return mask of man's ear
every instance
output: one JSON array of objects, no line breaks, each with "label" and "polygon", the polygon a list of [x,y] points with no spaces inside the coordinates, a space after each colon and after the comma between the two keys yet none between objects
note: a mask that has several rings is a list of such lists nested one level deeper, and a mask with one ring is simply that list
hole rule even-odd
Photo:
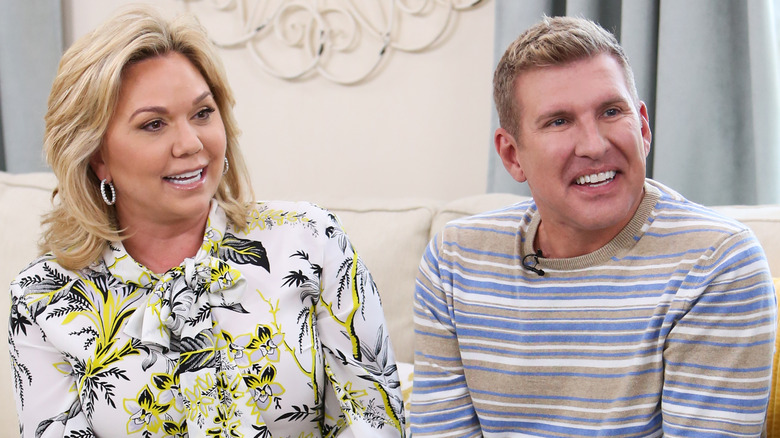
[{"label": "man's ear", "polygon": [[108,167],[104,160],[103,156],[103,152],[102,148],[100,148],[94,152],[90,158],[89,163],[91,168],[98,178],[98,179],[103,180],[112,181]]},{"label": "man's ear", "polygon": [[649,153],[651,147],[652,135],[650,128],[649,122],[649,118],[646,105],[644,102],[640,101],[639,113],[641,126],[641,133],[643,138],[645,158]]},{"label": "man's ear", "polygon": [[496,150],[502,161],[504,166],[511,176],[517,181],[522,183],[527,180],[521,164],[517,158],[519,149],[515,137],[503,128],[499,128],[495,131],[494,140]]}]

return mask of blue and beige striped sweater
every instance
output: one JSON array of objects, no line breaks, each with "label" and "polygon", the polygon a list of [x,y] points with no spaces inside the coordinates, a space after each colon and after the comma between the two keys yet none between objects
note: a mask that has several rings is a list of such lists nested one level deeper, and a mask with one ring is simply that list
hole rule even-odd
[{"label": "blue and beige striped sweater", "polygon": [[540,219],[533,200],[449,223],[429,245],[420,265],[415,298],[415,372],[411,420],[414,437],[741,437],[761,435],[769,393],[777,307],[767,262],[756,238],[744,225],[720,216],[652,180],[646,180],[644,200],[628,226],[608,244],[594,253],[570,259],[540,259],[543,277],[520,267],[522,255],[530,253]]}]

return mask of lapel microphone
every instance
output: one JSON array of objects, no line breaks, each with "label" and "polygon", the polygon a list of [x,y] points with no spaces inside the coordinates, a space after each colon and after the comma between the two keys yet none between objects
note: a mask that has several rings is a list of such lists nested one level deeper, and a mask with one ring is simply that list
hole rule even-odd
[{"label": "lapel microphone", "polygon": [[[531,253],[523,256],[521,263],[524,269],[531,271],[535,273],[539,276],[544,276],[545,272],[541,269],[537,267],[539,262],[539,258],[544,258],[541,248],[534,253]],[[532,261],[528,261],[529,257]]]}]

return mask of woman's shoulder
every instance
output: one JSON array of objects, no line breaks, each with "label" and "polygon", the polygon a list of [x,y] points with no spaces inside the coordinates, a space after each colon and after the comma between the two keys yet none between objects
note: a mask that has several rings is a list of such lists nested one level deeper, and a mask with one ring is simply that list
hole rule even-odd
[{"label": "woman's shoulder", "polygon": [[313,203],[304,201],[285,201],[276,200],[272,201],[260,201],[255,204],[250,211],[248,223],[248,231],[258,230],[263,231],[273,231],[289,229],[307,230],[316,234],[324,233],[329,227],[339,226],[338,220],[333,213]]},{"label": "woman's shoulder", "polygon": [[15,295],[22,295],[37,292],[42,286],[62,285],[66,284],[79,277],[78,273],[72,270],[65,268],[59,264],[56,258],[50,254],[46,254],[37,258],[28,264],[14,279],[11,283],[11,292]]},{"label": "woman's shoulder", "polygon": [[58,269],[63,269],[59,264],[56,259],[53,255],[48,253],[39,256],[34,259],[30,262],[19,272],[18,276],[28,275],[42,271],[49,270],[53,268]]},{"label": "woman's shoulder", "polygon": [[257,201],[254,205],[254,210],[264,211],[269,210],[280,210],[305,213],[317,215],[330,214],[328,210],[312,202],[308,201],[280,200],[267,200],[263,201]]}]

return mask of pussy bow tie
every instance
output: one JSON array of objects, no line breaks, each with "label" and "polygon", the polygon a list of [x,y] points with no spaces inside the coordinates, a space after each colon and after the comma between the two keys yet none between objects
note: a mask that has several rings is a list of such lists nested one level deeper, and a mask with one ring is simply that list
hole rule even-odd
[{"label": "pussy bow tie", "polygon": [[243,293],[245,280],[239,271],[205,251],[199,251],[195,257],[186,259],[182,264],[169,270],[154,283],[145,303],[140,305],[129,318],[124,333],[145,343],[151,343],[170,350],[179,351],[179,340],[186,338],[193,338],[200,333],[211,330],[213,326],[212,308],[233,308],[240,307],[240,300]]}]

